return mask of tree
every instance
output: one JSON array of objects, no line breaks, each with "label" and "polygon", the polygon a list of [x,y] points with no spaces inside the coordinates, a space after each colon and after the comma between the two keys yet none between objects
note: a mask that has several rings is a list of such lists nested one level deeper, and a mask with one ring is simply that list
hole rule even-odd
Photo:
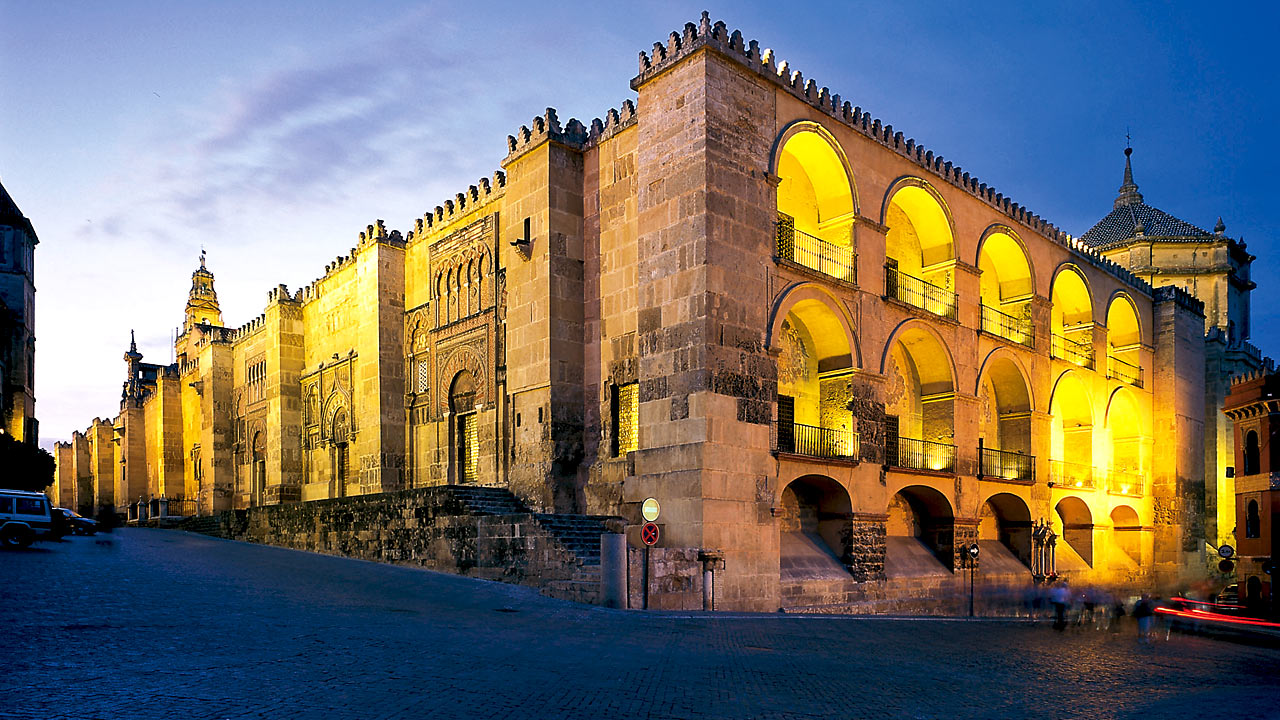
[{"label": "tree", "polygon": [[53,483],[55,470],[55,459],[49,452],[36,446],[21,442],[6,434],[0,434],[0,487],[12,489],[42,492]]}]

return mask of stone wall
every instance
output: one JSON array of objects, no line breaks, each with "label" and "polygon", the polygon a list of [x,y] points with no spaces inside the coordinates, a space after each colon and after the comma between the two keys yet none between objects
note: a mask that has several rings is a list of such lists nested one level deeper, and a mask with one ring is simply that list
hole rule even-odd
[{"label": "stone wall", "polygon": [[[647,608],[653,610],[703,610],[703,586],[702,563],[699,559],[699,551],[691,548],[651,548],[649,552],[648,601]],[[628,607],[632,609],[644,609],[644,573],[645,553],[644,548],[628,547]]]},{"label": "stone wall", "polygon": [[586,602],[598,601],[598,577],[595,566],[583,567],[575,556],[538,524],[534,514],[476,515],[446,486],[220,512],[213,519],[195,518],[190,529],[225,538],[353,558],[412,566],[471,577],[534,586],[548,595]]}]

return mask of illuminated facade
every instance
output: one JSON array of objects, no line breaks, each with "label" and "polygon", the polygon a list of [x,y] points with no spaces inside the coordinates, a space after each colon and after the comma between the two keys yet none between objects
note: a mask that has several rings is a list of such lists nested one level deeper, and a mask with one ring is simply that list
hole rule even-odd
[{"label": "illuminated facade", "polygon": [[1169,581],[1202,571],[1206,348],[1204,305],[1180,286],[1156,287],[830,92],[705,16],[639,57],[638,98],[588,125],[548,112],[510,138],[501,170],[427,213],[404,234],[371,224],[321,278],[295,293],[278,286],[260,317],[236,329],[223,327],[211,275],[202,263],[193,280],[175,365],[148,365],[131,348],[122,403],[110,443],[97,440],[98,423],[72,443],[77,479],[115,468],[114,504],[161,495],[194,513],[449,483],[505,486],[538,511],[620,515],[636,526],[645,497],[660,499],[663,546],[723,550],[725,562],[717,606],[749,610],[820,604],[872,603],[948,593],[959,579],[959,552],[976,541],[986,581],[1025,582],[1036,570],[1119,584]]}]

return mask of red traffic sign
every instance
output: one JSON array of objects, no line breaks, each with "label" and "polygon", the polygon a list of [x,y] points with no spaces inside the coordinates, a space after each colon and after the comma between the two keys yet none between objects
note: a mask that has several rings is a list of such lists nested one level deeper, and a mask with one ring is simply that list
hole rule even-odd
[{"label": "red traffic sign", "polygon": [[647,546],[653,546],[658,542],[659,536],[659,528],[654,522],[648,522],[643,525],[641,535],[642,542]]}]

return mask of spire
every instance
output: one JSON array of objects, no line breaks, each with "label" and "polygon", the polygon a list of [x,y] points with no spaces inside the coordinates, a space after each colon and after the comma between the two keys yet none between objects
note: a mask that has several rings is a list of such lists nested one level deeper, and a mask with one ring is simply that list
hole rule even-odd
[{"label": "spire", "polygon": [[130,343],[130,348],[129,353],[132,355],[137,353],[136,341],[135,336],[135,331],[131,328],[130,334],[131,338]]},{"label": "spire", "polygon": [[1115,208],[1143,203],[1143,197],[1138,191],[1138,187],[1133,179],[1130,156],[1134,150],[1130,147],[1126,147],[1124,153],[1126,157],[1123,184],[1119,189],[1119,193],[1114,203]]},{"label": "spire", "polygon": [[205,324],[221,326],[222,320],[220,309],[214,284],[214,275],[207,269],[205,252],[202,247],[200,258],[200,267],[192,273],[192,281],[185,313],[184,332],[196,324]]},{"label": "spire", "polygon": [[1214,234],[1220,236],[1224,235],[1226,227],[1224,221],[1220,215],[1214,228]]}]

